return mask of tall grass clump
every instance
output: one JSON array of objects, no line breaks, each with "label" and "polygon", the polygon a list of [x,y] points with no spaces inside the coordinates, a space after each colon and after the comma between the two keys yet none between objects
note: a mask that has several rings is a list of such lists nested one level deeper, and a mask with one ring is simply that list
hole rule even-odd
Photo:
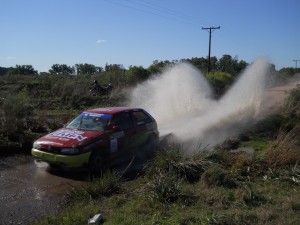
[{"label": "tall grass clump", "polygon": [[204,173],[202,176],[202,181],[208,185],[209,186],[222,186],[226,188],[235,188],[238,186],[233,176],[220,165],[218,164],[216,164],[212,166],[206,171]]},{"label": "tall grass clump", "polygon": [[148,186],[149,189],[151,193],[151,198],[155,200],[157,200],[162,203],[167,203],[176,201],[179,197],[181,193],[182,189],[182,183],[181,179],[178,179],[174,174],[170,173],[164,173],[162,172],[163,171],[157,170],[151,181]]},{"label": "tall grass clump", "polygon": [[276,138],[276,139],[271,142],[270,143],[264,155],[264,158],[268,165],[273,167],[278,166],[289,165],[293,165],[300,161],[300,148],[299,143],[300,129],[300,125],[297,125],[292,129],[288,131],[283,130],[279,131],[279,133]]},{"label": "tall grass clump", "polygon": [[80,201],[86,201],[91,200],[98,199],[101,197],[107,197],[120,192],[122,188],[122,179],[120,175],[116,172],[114,171],[107,171],[102,174],[100,178],[96,178],[92,181],[84,185],[83,187],[77,188],[72,189],[66,196],[66,203]]},{"label": "tall grass clump", "polygon": [[22,133],[26,128],[28,119],[33,115],[33,108],[29,99],[27,90],[24,90],[19,93],[15,95],[11,95],[4,98],[0,111],[0,135],[7,138],[12,141],[20,141],[18,135]]},{"label": "tall grass clump", "polygon": [[287,100],[285,104],[285,113],[290,115],[292,114],[296,115],[295,114],[299,116],[300,114],[300,88],[296,88],[292,89]]},{"label": "tall grass clump", "polygon": [[207,150],[201,149],[196,153],[192,155],[186,155],[182,146],[174,144],[166,147],[158,152],[158,153],[151,163],[146,166],[146,170],[149,176],[156,173],[154,172],[158,169],[163,173],[170,173],[175,175],[179,178],[183,179],[191,183],[197,182],[205,170],[209,167],[212,162],[208,157],[212,154]]}]

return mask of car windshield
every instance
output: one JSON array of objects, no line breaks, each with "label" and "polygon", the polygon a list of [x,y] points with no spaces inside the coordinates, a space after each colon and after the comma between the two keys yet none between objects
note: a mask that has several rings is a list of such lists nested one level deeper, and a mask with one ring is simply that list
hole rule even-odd
[{"label": "car windshield", "polygon": [[85,130],[94,131],[104,131],[108,123],[112,116],[113,115],[107,114],[89,113],[83,112],[85,113],[82,113],[78,116],[66,126],[66,128],[73,129]]}]

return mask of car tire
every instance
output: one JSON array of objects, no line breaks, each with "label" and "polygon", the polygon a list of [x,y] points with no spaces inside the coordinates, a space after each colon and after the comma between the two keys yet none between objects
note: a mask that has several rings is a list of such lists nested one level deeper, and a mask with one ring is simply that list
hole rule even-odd
[{"label": "car tire", "polygon": [[154,157],[156,151],[159,144],[159,140],[157,136],[151,135],[144,146],[144,153],[146,157],[145,159],[150,159]]},{"label": "car tire", "polygon": [[104,162],[105,164],[104,156],[101,152],[97,151],[93,151],[90,157],[89,164],[90,171],[94,173],[102,173],[100,172],[104,171],[105,167]]}]

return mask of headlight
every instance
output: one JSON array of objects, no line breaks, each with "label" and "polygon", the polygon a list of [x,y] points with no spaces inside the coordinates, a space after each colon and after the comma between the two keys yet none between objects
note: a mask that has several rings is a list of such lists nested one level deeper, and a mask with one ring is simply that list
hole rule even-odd
[{"label": "headlight", "polygon": [[73,147],[74,148],[63,148],[61,149],[61,153],[66,154],[77,154],[79,152],[78,149]]},{"label": "headlight", "polygon": [[33,144],[33,148],[39,150],[40,150],[41,146],[38,142],[34,142]]}]

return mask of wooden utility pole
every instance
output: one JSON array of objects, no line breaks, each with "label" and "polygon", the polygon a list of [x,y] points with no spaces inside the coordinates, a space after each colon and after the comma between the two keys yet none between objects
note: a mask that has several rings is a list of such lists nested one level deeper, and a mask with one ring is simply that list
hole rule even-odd
[{"label": "wooden utility pole", "polygon": [[292,60],[295,61],[295,68],[297,68],[297,62],[300,61],[300,60]]},{"label": "wooden utility pole", "polygon": [[210,72],[211,68],[210,56],[211,52],[211,35],[212,31],[214,31],[216,29],[220,29],[220,26],[216,27],[212,27],[206,28],[202,27],[202,30],[209,30],[209,46],[208,61],[208,73]]}]

